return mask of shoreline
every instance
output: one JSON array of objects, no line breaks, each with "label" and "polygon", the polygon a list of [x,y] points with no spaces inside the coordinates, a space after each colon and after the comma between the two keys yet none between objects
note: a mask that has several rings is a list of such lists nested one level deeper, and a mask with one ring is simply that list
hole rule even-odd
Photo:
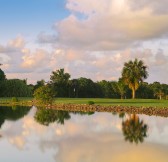
[{"label": "shoreline", "polygon": [[121,105],[115,106],[110,106],[96,105],[78,104],[56,104],[52,105],[48,105],[44,106],[48,109],[51,109],[67,111],[73,111],[90,112],[111,112],[122,113],[139,114],[143,114],[151,116],[153,115],[156,116],[168,117],[168,108],[166,107],[162,108],[150,107],[144,107],[126,106],[119,106]]},{"label": "shoreline", "polygon": [[65,111],[73,111],[90,112],[110,112],[121,113],[138,114],[144,114],[150,116],[155,116],[168,117],[168,107],[164,107],[160,108],[156,107],[150,107],[140,106],[142,107],[134,106],[128,106],[116,105],[118,106],[111,105],[103,106],[105,105],[100,105],[92,104],[94,105],[82,104],[61,104],[46,105],[42,105],[32,102],[24,102],[22,103],[4,104],[0,104],[0,106],[30,106],[30,107],[34,106],[38,108],[42,107],[48,109],[60,110]]}]

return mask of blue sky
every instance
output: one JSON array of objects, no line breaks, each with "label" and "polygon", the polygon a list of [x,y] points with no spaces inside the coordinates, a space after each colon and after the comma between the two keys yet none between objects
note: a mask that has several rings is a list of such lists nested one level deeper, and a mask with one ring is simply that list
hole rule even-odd
[{"label": "blue sky", "polygon": [[41,31],[52,30],[52,24],[53,24],[57,21],[62,19],[68,15],[69,14],[68,10],[65,9],[65,1],[63,0],[30,0],[26,1],[20,0],[0,0],[0,16],[1,28],[0,33],[1,39],[3,38],[4,40],[9,39],[13,38],[11,37],[16,37],[17,34],[27,35],[34,36],[32,35],[36,35]]},{"label": "blue sky", "polygon": [[162,4],[157,0],[144,0],[140,1],[132,0],[57,0],[30,0],[26,1],[20,0],[0,0],[0,61],[3,65],[2,68],[5,72],[8,78],[18,78],[23,79],[28,78],[28,83],[34,83],[38,80],[43,79],[48,80],[52,71],[62,68],[71,74],[71,78],[87,77],[96,81],[105,79],[108,80],[116,80],[121,76],[121,72],[124,62],[137,58],[143,60],[148,67],[149,75],[148,82],[159,81],[163,83],[168,83],[168,78],[166,78],[168,71],[168,12],[167,10],[168,0],[162,0]]}]

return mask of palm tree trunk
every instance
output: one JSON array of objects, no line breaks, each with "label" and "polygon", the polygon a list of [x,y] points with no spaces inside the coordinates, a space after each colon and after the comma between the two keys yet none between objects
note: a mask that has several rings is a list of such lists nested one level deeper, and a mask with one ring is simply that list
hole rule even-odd
[{"label": "palm tree trunk", "polygon": [[135,99],[135,90],[136,89],[132,88],[132,99]]}]

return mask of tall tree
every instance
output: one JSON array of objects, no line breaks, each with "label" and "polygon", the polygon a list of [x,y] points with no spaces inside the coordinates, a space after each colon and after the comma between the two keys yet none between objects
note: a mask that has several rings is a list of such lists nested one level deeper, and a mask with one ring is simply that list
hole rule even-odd
[{"label": "tall tree", "polygon": [[41,87],[45,85],[45,80],[41,79],[43,80],[37,81],[37,82],[34,86],[33,92],[34,91],[40,87]]},{"label": "tall tree", "polygon": [[120,77],[118,82],[115,82],[115,88],[114,86],[115,92],[120,94],[120,98],[122,99],[125,98],[126,90],[126,86],[123,81],[122,78],[121,79]]},{"label": "tall tree", "polygon": [[51,77],[50,75],[51,84],[52,84],[54,88],[57,93],[57,96],[60,97],[68,97],[69,93],[69,87],[68,89],[69,83],[70,75],[69,73],[65,73],[64,69],[58,69],[60,70],[53,71]]},{"label": "tall tree", "polygon": [[6,80],[6,77],[4,72],[0,69],[0,81]]},{"label": "tall tree", "polygon": [[0,96],[5,97],[14,97],[12,96],[19,97],[28,97],[32,96],[32,91],[31,89],[28,85],[27,86],[23,80],[15,79],[9,79],[11,80],[7,80],[1,81],[0,86]]},{"label": "tall tree", "polygon": [[134,100],[136,91],[137,90],[141,82],[148,77],[147,67],[142,60],[135,59],[134,61],[130,60],[129,62],[125,62],[124,65],[123,69],[122,70],[122,77],[125,83],[126,84],[127,84],[132,91],[132,97]]}]

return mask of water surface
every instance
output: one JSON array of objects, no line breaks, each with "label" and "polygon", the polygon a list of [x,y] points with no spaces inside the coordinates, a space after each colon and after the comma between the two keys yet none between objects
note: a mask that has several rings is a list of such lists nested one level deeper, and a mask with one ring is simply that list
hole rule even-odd
[{"label": "water surface", "polygon": [[166,118],[142,115],[121,114],[109,113],[71,113],[63,111],[45,110],[36,109],[35,107],[31,108],[25,107],[0,107],[0,153],[1,151],[0,161],[7,162],[47,162],[115,162],[146,162],[150,161],[155,162],[167,162],[168,156],[168,119]]}]

